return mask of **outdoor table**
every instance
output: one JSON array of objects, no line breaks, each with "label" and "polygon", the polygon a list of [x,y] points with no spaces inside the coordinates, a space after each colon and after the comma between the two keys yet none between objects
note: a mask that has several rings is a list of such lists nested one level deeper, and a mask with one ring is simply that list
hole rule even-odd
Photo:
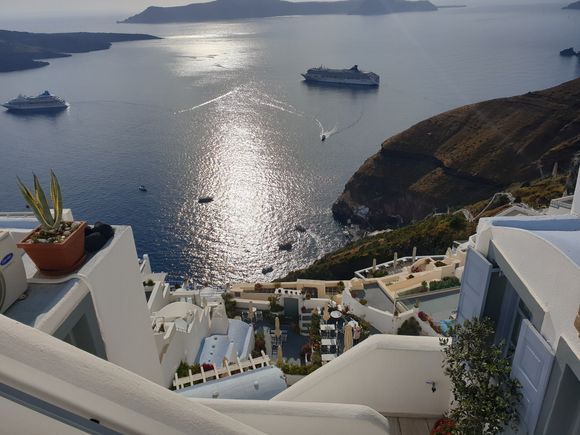
[{"label": "outdoor table", "polygon": [[336,328],[334,324],[321,324],[320,326],[320,330],[323,331],[334,331]]},{"label": "outdoor table", "polygon": [[330,361],[336,358],[338,356],[335,354],[322,354],[321,356],[321,360],[325,362],[326,362]]},{"label": "outdoor table", "polygon": [[337,344],[337,340],[334,338],[322,338],[321,340],[321,344],[324,346],[334,346]]},{"label": "outdoor table", "polygon": [[342,313],[339,311],[332,311],[330,314],[331,317],[335,319],[340,319],[338,318],[342,317]]}]

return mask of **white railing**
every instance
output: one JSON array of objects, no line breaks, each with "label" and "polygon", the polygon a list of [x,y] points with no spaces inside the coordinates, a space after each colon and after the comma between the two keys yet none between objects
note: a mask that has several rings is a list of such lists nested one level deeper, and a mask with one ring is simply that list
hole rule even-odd
[{"label": "white railing", "polygon": [[261,351],[262,356],[254,359],[250,354],[249,356],[249,360],[244,361],[240,361],[238,357],[236,363],[230,364],[228,360],[224,358],[224,367],[218,369],[214,366],[212,371],[205,371],[202,364],[200,373],[192,374],[191,369],[190,368],[188,376],[179,378],[176,372],[173,386],[178,390],[184,388],[187,386],[191,386],[200,381],[204,383],[213,379],[219,379],[227,376],[231,376],[237,372],[242,373],[246,370],[253,370],[270,365],[270,357]]},{"label": "white railing", "polygon": [[550,204],[550,208],[564,208],[570,210],[571,210],[574,196],[573,195],[551,200]]}]

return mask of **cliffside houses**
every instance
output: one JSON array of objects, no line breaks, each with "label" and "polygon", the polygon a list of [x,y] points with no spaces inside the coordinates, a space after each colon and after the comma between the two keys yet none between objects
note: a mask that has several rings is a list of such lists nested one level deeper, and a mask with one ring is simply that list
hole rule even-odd
[{"label": "cliffside houses", "polygon": [[[368,321],[378,332],[396,334],[398,328],[410,317],[416,317],[423,327],[424,336],[438,334],[428,323],[418,317],[419,312],[427,310],[427,314],[438,322],[454,318],[459,296],[459,281],[465,260],[467,244],[463,244],[443,255],[429,256],[409,256],[357,271],[354,278],[342,281],[304,280],[289,282],[242,283],[233,285],[228,291],[233,297],[240,311],[247,309],[250,303],[257,310],[270,311],[270,299],[274,296],[283,308],[284,315],[298,318],[301,333],[307,336],[312,310],[321,311],[326,304],[349,312]],[[441,290],[429,292],[429,286],[437,287],[432,283],[441,283]]]},{"label": "cliffside houses", "polygon": [[[7,433],[126,433],[319,434],[321,429],[333,434],[427,434],[436,420],[449,410],[452,386],[442,367],[442,354],[438,336],[410,336],[376,333],[268,400],[223,400],[251,387],[261,399],[260,388],[274,392],[280,380],[261,378],[261,373],[277,374],[269,361],[253,373],[202,385],[204,398],[188,397],[168,390],[179,360],[195,361],[209,338],[208,353],[216,364],[221,357],[250,350],[251,323],[228,319],[217,292],[206,289],[172,289],[164,283],[164,276],[152,274],[147,257],[139,264],[131,228],[117,225],[114,238],[75,273],[59,278],[40,275],[26,256],[13,245],[35,223],[32,217],[6,214],[0,217],[2,313],[0,317],[0,395],[3,430]],[[577,433],[580,422],[580,180],[574,198],[557,206],[562,215],[508,216],[481,219],[476,232],[465,244],[439,258],[393,259],[384,276],[358,277],[343,281],[304,281],[275,284],[240,284],[229,289],[243,311],[251,304],[259,310],[268,310],[268,296],[279,296],[275,309],[299,314],[331,303],[365,317],[380,332],[393,332],[404,316],[415,316],[417,309],[428,307],[432,290],[415,293],[415,289],[454,278],[462,278],[455,316],[457,322],[480,317],[490,317],[495,327],[495,342],[506,341],[505,358],[512,361],[512,376],[521,381],[520,432],[535,435]],[[418,300],[418,306],[404,311],[409,293]],[[227,337],[227,345],[212,346],[213,337]],[[231,368],[225,359],[217,376]],[[151,279],[155,285],[142,286]]]}]

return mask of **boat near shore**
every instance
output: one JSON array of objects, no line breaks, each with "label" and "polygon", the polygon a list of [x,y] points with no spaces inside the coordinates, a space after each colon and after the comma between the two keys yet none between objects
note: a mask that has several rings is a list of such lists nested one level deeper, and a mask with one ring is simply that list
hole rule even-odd
[{"label": "boat near shore", "polygon": [[63,110],[69,107],[69,104],[63,99],[52,94],[48,91],[45,91],[37,96],[30,96],[20,95],[16,98],[1,105],[11,111],[26,112],[42,112],[59,110]]}]

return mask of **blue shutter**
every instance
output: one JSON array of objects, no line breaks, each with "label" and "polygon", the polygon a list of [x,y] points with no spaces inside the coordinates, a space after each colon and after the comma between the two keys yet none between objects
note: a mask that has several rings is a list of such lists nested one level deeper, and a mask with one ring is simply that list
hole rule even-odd
[{"label": "blue shutter", "polygon": [[486,258],[474,249],[469,248],[467,255],[465,267],[462,275],[460,297],[458,307],[457,322],[462,323],[466,320],[470,320],[475,317],[478,318],[482,315],[484,304],[491,275],[492,265]]},{"label": "blue shutter", "polygon": [[533,434],[536,426],[544,397],[554,358],[554,353],[548,344],[527,319],[523,319],[512,365],[512,376],[522,384],[522,398],[519,409],[521,421],[529,434]]}]

